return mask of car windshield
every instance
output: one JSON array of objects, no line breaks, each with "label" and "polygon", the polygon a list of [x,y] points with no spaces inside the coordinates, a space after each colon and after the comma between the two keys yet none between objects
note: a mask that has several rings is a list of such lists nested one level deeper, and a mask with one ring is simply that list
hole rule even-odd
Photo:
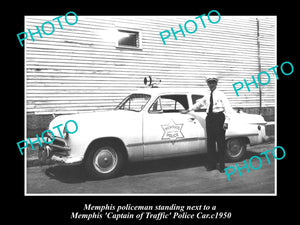
[{"label": "car windshield", "polygon": [[139,112],[140,111],[143,109],[149,100],[151,96],[146,94],[131,94],[122,101],[116,108],[118,110],[127,110]]}]

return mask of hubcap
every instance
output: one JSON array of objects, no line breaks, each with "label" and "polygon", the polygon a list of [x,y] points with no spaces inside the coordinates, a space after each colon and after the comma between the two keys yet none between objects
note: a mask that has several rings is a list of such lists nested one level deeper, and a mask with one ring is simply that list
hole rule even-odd
[{"label": "hubcap", "polygon": [[236,139],[232,139],[234,140],[229,141],[228,146],[228,154],[232,157],[237,157],[241,154],[242,150],[241,152],[242,148],[242,144],[241,144],[240,140]]},{"label": "hubcap", "polygon": [[106,149],[100,149],[95,152],[93,163],[95,168],[101,173],[108,173],[114,170],[117,164],[118,160],[117,153],[112,149],[104,148]]}]

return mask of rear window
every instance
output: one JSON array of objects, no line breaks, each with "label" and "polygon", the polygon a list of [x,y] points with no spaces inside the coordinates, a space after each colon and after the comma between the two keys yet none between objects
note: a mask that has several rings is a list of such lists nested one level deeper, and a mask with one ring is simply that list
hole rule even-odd
[{"label": "rear window", "polygon": [[[205,96],[201,95],[193,95],[191,96],[192,98],[192,103],[194,104],[199,100]],[[201,108],[197,110],[194,111],[197,112],[205,112],[206,110],[206,108]]]}]

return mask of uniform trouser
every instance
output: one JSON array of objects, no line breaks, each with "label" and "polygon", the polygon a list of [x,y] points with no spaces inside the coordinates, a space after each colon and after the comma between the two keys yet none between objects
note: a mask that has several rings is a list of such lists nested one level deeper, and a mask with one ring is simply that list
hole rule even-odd
[{"label": "uniform trouser", "polygon": [[[209,167],[215,167],[217,162],[218,163],[220,164],[220,168],[223,169],[225,168],[225,150],[226,146],[225,139],[225,132],[226,132],[223,127],[225,119],[225,116],[223,112],[219,113],[216,113],[208,114],[206,118],[206,122],[207,142],[208,164]],[[216,152],[216,142],[218,147],[218,152]]]}]

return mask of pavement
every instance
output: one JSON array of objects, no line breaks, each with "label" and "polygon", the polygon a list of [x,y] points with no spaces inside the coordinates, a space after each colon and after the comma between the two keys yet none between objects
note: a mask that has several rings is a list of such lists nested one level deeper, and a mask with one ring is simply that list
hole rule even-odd
[{"label": "pavement", "polygon": [[[92,180],[86,177],[81,165],[71,166],[54,165],[32,166],[34,163],[29,163],[25,173],[25,193],[30,194],[101,194],[160,194],[164,195],[169,194],[253,194],[273,195],[276,191],[275,174],[275,160],[270,151],[268,155],[271,165],[265,156],[259,153],[273,149],[274,145],[271,139],[269,142],[254,146],[249,147],[245,159],[248,163],[251,156],[260,156],[262,163],[260,169],[255,170],[250,168],[250,173],[245,168],[241,170],[242,176],[237,171],[229,177],[232,179],[229,181],[225,173],[221,173],[217,170],[207,171],[204,166],[206,161],[206,154],[202,155],[150,161],[144,162],[130,163],[120,176],[112,179],[104,180]],[[244,166],[244,160],[236,163],[230,162],[225,163],[227,167],[237,165],[241,168]],[[259,168],[259,162],[255,157],[252,161],[253,168]]]}]

